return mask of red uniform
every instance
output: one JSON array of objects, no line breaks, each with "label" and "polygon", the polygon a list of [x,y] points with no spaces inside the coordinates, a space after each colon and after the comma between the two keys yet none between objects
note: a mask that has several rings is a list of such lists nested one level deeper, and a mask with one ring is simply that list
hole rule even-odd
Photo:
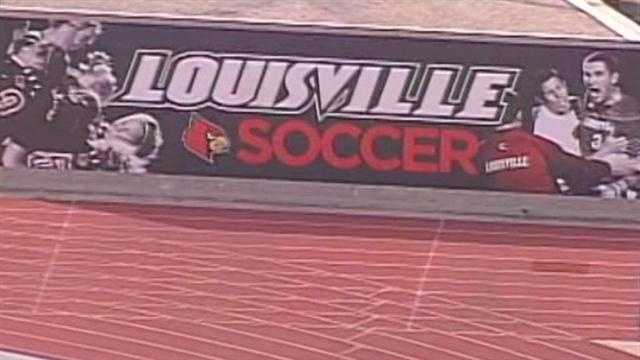
[{"label": "red uniform", "polygon": [[579,130],[580,144],[583,154],[589,155],[599,150],[603,142],[610,136],[621,137],[625,137],[630,141],[631,145],[628,151],[630,155],[637,156],[640,152],[640,104],[633,98],[623,94],[619,101],[602,104],[596,104],[587,102],[582,114],[583,120]]},{"label": "red uniform", "polygon": [[507,129],[497,131],[494,135],[485,141],[481,147],[479,157],[481,170],[488,188],[495,190],[542,193],[587,194],[592,192],[592,188],[597,185],[605,178],[610,175],[610,166],[603,162],[587,160],[564,152],[559,146],[548,140],[533,135],[520,128],[513,126]]}]

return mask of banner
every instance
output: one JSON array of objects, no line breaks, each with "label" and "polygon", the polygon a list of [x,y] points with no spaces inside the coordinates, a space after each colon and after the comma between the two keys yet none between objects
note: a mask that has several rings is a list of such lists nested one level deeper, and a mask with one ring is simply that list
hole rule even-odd
[{"label": "banner", "polygon": [[3,166],[57,170],[108,171],[207,176],[220,176],[495,190],[633,198],[640,167],[640,105],[640,77],[634,66],[640,62],[640,46],[617,42],[392,31],[214,21],[103,17],[75,14],[4,12],[0,17],[0,47],[4,56],[0,78],[0,130]]}]

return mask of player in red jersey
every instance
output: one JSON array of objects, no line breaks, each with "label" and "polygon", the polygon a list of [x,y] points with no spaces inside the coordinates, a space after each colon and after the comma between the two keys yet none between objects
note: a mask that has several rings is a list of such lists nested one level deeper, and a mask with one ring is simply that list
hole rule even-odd
[{"label": "player in red jersey", "polygon": [[[579,131],[582,153],[588,156],[599,150],[605,140],[614,137],[624,138],[628,140],[628,146],[616,157],[637,157],[640,153],[640,105],[637,100],[622,91],[621,65],[618,58],[605,52],[595,52],[588,55],[583,62],[583,82],[586,88],[585,101],[582,117],[582,121]],[[630,169],[628,173],[621,173],[610,182],[599,187],[600,196],[636,198],[640,182],[639,172]]]},{"label": "player in red jersey", "polygon": [[626,140],[611,138],[604,142],[600,150],[587,159],[567,153],[556,144],[544,138],[536,136],[524,130],[520,122],[516,121],[499,127],[493,135],[483,142],[478,157],[486,188],[496,190],[555,194],[560,193],[570,195],[584,195],[594,193],[593,189],[609,176],[640,170],[640,159],[615,156],[628,145]]}]

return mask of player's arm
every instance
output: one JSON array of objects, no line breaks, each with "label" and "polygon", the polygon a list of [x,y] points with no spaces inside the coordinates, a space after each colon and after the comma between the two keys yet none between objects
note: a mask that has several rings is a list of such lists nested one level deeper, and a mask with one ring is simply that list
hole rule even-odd
[{"label": "player's arm", "polygon": [[628,154],[630,148],[633,147],[632,142],[625,137],[615,137],[609,136],[602,144],[599,150],[586,158],[589,159],[607,163],[611,169],[611,175],[618,177],[621,176],[628,176],[636,174],[640,171],[640,158]]},{"label": "player's arm", "polygon": [[564,152],[555,143],[547,142],[544,147],[550,162],[551,170],[555,177],[563,179],[570,188],[570,193],[574,195],[590,194],[593,187],[597,186],[602,180],[612,175],[612,167],[606,162],[598,160],[589,160]]},{"label": "player's arm", "polygon": [[604,161],[603,159],[608,156],[614,154],[621,154],[625,153],[628,149],[630,145],[629,140],[625,137],[616,137],[610,136],[601,142],[598,150],[592,154],[585,157],[586,159],[591,160],[597,160]]},{"label": "player's arm", "polygon": [[4,167],[9,168],[21,168],[26,167],[26,162],[27,150],[22,146],[12,141],[8,141],[2,156],[2,163]]},{"label": "player's arm", "polygon": [[65,88],[68,82],[67,70],[68,66],[68,61],[66,53],[61,49],[51,45],[49,52],[49,58],[43,82],[47,88]]}]

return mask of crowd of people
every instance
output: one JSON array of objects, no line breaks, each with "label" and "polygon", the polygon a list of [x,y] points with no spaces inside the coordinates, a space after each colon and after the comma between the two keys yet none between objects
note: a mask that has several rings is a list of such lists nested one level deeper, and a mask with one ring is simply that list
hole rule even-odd
[{"label": "crowd of people", "polygon": [[124,172],[141,173],[146,172],[149,164],[155,159],[162,144],[162,135],[158,122],[150,115],[139,113],[116,119],[108,119],[104,110],[116,89],[117,83],[110,55],[96,48],[96,43],[102,32],[102,25],[98,22],[82,19],[52,20],[43,29],[32,29],[29,23],[13,31],[12,40],[0,65],[0,140],[2,144],[1,162],[3,167],[12,168],[26,167],[37,168],[110,170]]}]

